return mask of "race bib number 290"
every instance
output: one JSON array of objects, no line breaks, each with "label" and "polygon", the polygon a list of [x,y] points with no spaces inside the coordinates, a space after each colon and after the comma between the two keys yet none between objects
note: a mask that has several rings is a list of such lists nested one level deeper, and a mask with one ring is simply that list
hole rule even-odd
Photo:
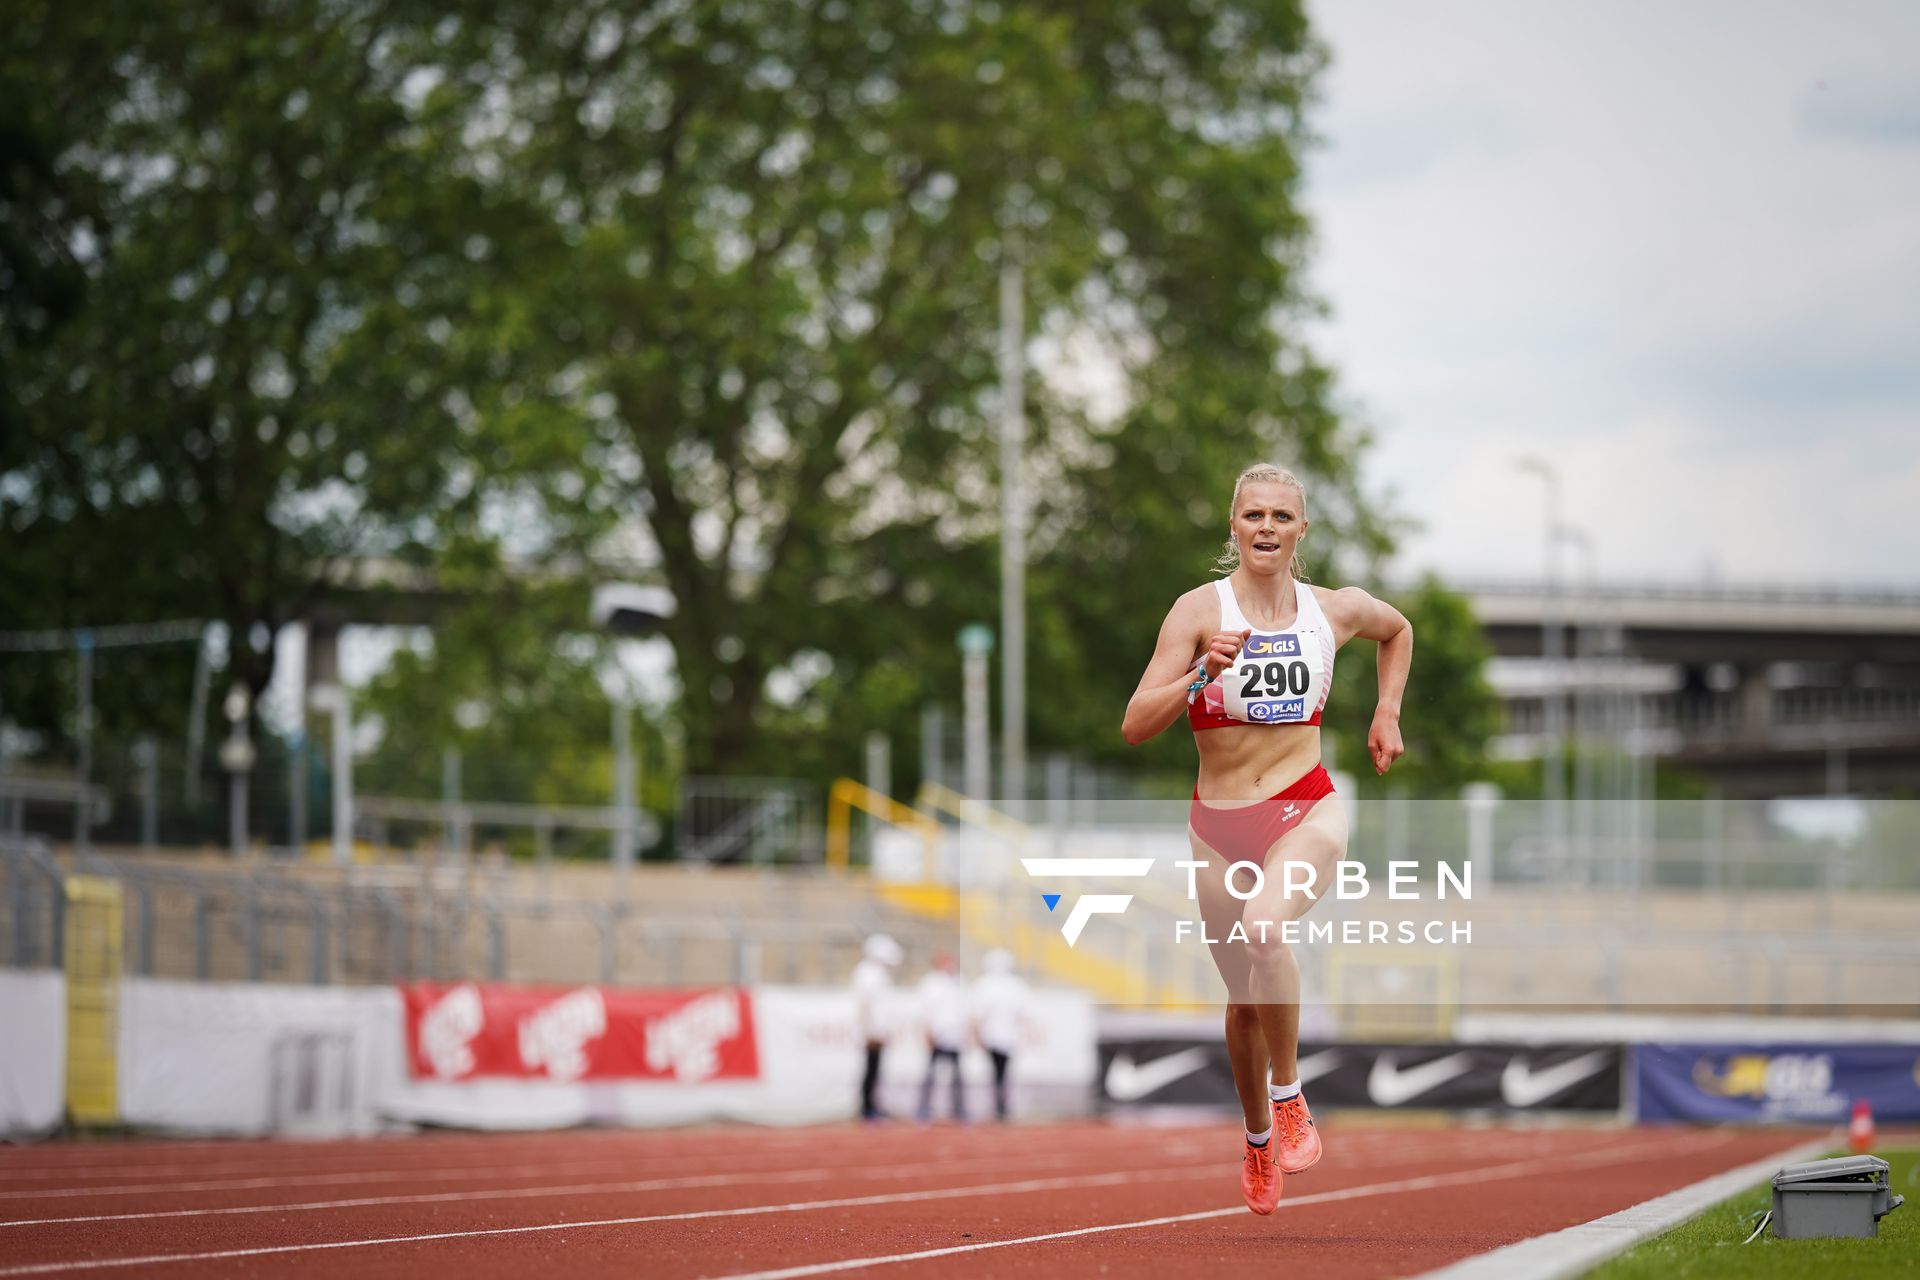
[{"label": "race bib number 290", "polygon": [[1221,675],[1224,711],[1231,717],[1253,723],[1296,723],[1308,720],[1319,705],[1321,677],[1316,638],[1309,633],[1283,632],[1251,635],[1244,645],[1234,665]]}]

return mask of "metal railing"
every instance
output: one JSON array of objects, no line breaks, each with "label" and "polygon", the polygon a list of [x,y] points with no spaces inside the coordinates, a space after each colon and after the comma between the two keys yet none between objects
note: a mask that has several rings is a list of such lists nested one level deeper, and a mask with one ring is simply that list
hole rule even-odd
[{"label": "metal railing", "polygon": [[761,865],[819,863],[824,855],[824,833],[818,788],[792,779],[685,776],[679,782],[676,816],[677,854],[683,861]]},{"label": "metal railing", "polygon": [[[1854,586],[1803,586],[1785,587],[1763,584],[1665,582],[1648,580],[1563,583],[1557,589],[1567,596],[1597,599],[1685,601],[1767,604],[1826,604],[1830,605],[1875,604],[1920,607],[1920,592],[1910,587]],[[1448,581],[1447,588],[1461,594],[1508,597],[1540,597],[1554,588],[1539,579],[1467,579]]]},{"label": "metal railing", "polygon": [[[804,920],[770,914],[787,895],[773,885],[766,914],[746,914],[728,905],[719,893],[697,894],[677,906],[616,897],[529,893],[509,875],[445,874],[431,868],[354,868],[348,880],[329,883],[301,876],[293,866],[202,870],[92,854],[75,869],[117,881],[123,893],[125,969],[138,976],[316,984],[478,979],[507,981],[657,985],[778,981],[842,983],[868,934],[887,925],[877,906],[856,894],[832,919]],[[43,842],[0,842],[0,962],[17,968],[59,964],[65,876]]]},{"label": "metal railing", "polygon": [[65,882],[44,840],[0,834],[0,897],[6,902],[3,919],[7,937],[0,951],[7,965],[17,968],[63,968],[64,960]]},{"label": "metal railing", "polygon": [[660,839],[659,822],[639,809],[625,810],[616,806],[589,806],[422,799],[362,794],[355,799],[355,829],[384,854],[395,849],[394,828],[436,833],[436,850],[443,856],[462,861],[472,856],[478,834],[493,831],[532,831],[537,861],[544,865],[553,862],[556,833],[591,833],[617,840],[624,831],[635,849],[649,848]]},{"label": "metal railing", "polygon": [[[1643,749],[1664,751],[1687,744],[1764,743],[1830,734],[1841,740],[1872,730],[1892,731],[1905,738],[1920,735],[1920,689],[1803,689],[1771,690],[1757,703],[1734,692],[1659,692],[1634,695],[1626,723],[1607,725],[1613,737],[1625,732],[1643,739]],[[1538,697],[1512,696],[1505,700],[1507,736],[1517,738],[1537,735],[1545,729],[1545,707]]]}]

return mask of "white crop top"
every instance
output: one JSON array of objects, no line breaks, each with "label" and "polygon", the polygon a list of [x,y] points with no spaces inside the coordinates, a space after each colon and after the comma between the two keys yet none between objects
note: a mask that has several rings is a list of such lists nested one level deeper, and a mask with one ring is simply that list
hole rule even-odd
[{"label": "white crop top", "polygon": [[1297,617],[1291,626],[1275,631],[1254,627],[1243,612],[1227,577],[1214,582],[1220,605],[1219,632],[1252,630],[1235,662],[1188,704],[1189,721],[1195,731],[1237,724],[1286,725],[1319,725],[1331,687],[1336,647],[1333,629],[1311,588],[1293,579]]}]

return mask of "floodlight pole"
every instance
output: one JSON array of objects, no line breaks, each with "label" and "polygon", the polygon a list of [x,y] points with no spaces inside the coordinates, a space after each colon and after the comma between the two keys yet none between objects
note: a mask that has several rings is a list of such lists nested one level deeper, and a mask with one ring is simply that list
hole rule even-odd
[{"label": "floodlight pole", "polygon": [[921,759],[920,774],[922,783],[945,781],[944,737],[945,731],[944,716],[938,703],[928,703],[921,708]]},{"label": "floodlight pole", "polygon": [[466,845],[466,832],[461,813],[462,787],[462,757],[457,747],[442,747],[442,769],[443,841],[442,860],[449,863],[464,863],[468,852]]},{"label": "floodlight pole", "polygon": [[[1595,797],[1594,763],[1592,746],[1594,697],[1589,668],[1594,658],[1594,628],[1589,614],[1567,618],[1573,634],[1573,656],[1576,664],[1572,714],[1573,786],[1575,818],[1581,840],[1582,858],[1591,861],[1595,823],[1593,809]],[[1594,539],[1583,529],[1563,522],[1555,527],[1556,539],[1580,552],[1582,564],[1579,583],[1584,610],[1591,610],[1596,581]]]},{"label": "floodlight pole", "polygon": [[301,855],[307,840],[307,798],[306,794],[308,741],[305,726],[303,709],[301,724],[295,730],[289,754],[289,845],[296,857]]},{"label": "floodlight pole", "polygon": [[988,664],[994,641],[992,630],[983,624],[974,623],[962,628],[957,642],[963,656],[963,772],[965,792],[973,800],[987,804],[991,785],[988,752],[990,733],[988,720],[989,686]]},{"label": "floodlight pole", "polygon": [[611,699],[612,721],[612,742],[614,762],[614,803],[617,825],[614,832],[612,859],[615,868],[622,873],[629,871],[635,860],[635,784],[631,732],[631,711],[623,696],[617,695]]},{"label": "floodlight pole", "polygon": [[351,734],[352,726],[349,696],[344,685],[337,682],[314,686],[310,696],[311,706],[328,711],[331,717],[332,859],[334,865],[343,867],[350,864],[352,856],[352,830],[354,819]]},{"label": "floodlight pole", "polygon": [[250,774],[256,753],[248,731],[252,705],[251,693],[243,682],[237,681],[230,688],[223,709],[230,726],[228,738],[221,744],[220,763],[229,776],[229,855],[237,860],[246,854],[248,843],[248,794]]},{"label": "floodlight pole", "polygon": [[90,830],[92,819],[90,792],[93,746],[93,682],[95,638],[92,630],[82,630],[78,637],[77,771],[79,784],[75,809],[75,829],[74,842],[78,857],[83,860],[90,852]]},{"label": "floodlight pole", "polygon": [[1017,232],[1011,230],[1004,241],[1000,276],[999,407],[1001,458],[1001,632],[1004,643],[1002,655],[1002,789],[1004,806],[1016,817],[1023,817],[1026,789],[1025,628],[1026,511],[1023,480],[1025,437],[1023,409],[1024,357],[1023,276]]},{"label": "floodlight pole", "polygon": [[152,854],[157,846],[158,826],[158,742],[152,734],[145,734],[137,740],[134,759],[140,768],[141,847],[143,853]]},{"label": "floodlight pole", "polygon": [[1545,550],[1545,597],[1542,618],[1542,640],[1545,674],[1542,689],[1546,743],[1543,755],[1543,794],[1551,831],[1556,840],[1561,836],[1564,784],[1563,748],[1564,712],[1560,690],[1554,682],[1560,678],[1563,661],[1563,640],[1560,619],[1562,604],[1558,570],[1557,535],[1559,528],[1560,489],[1558,471],[1544,460],[1528,457],[1518,460],[1519,469],[1540,476],[1546,493]]}]

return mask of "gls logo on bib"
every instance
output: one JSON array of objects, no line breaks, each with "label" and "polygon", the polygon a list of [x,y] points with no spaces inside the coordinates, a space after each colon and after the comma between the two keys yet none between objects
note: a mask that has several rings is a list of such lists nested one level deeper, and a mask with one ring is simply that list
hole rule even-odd
[{"label": "gls logo on bib", "polygon": [[1239,659],[1297,657],[1301,655],[1300,638],[1295,634],[1282,633],[1268,636],[1251,636],[1240,652]]}]

